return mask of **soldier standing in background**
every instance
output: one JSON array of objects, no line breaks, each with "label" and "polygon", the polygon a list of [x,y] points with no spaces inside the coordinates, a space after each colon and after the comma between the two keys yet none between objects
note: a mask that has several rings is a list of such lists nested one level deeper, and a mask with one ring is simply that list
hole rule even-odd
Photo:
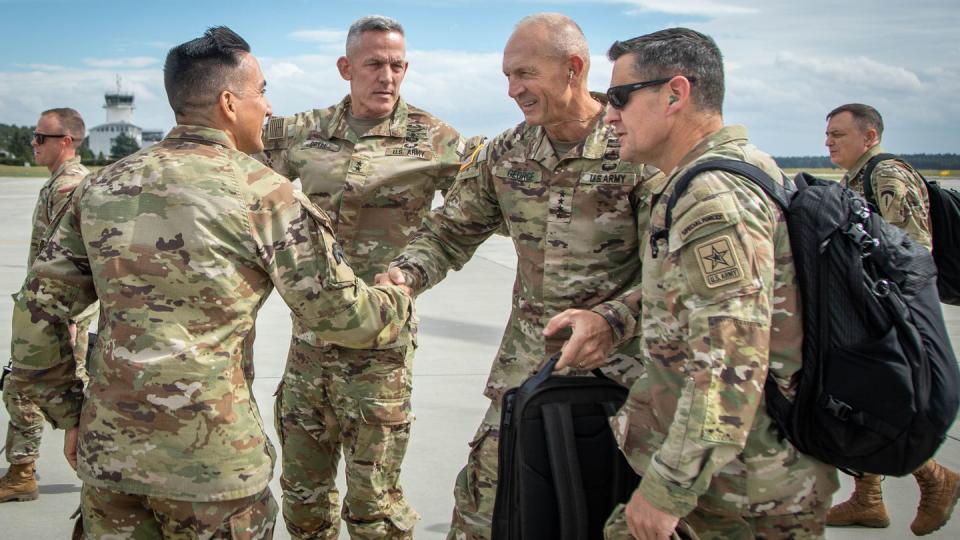
[{"label": "soldier standing in background", "polygon": [[[463,168],[443,207],[429,215],[411,243],[379,279],[406,284],[418,292],[438,284],[450,269],[460,269],[484,240],[501,229],[511,236],[517,252],[518,264],[511,315],[484,391],[491,403],[470,445],[469,461],[458,476],[454,490],[455,506],[449,538],[489,539],[497,482],[498,430],[503,393],[535,373],[548,357],[563,347],[566,360],[585,372],[608,362],[608,351],[623,344],[605,367],[626,384],[639,373],[638,351],[630,347],[639,310],[637,285],[640,275],[638,230],[644,230],[649,208],[648,186],[663,178],[656,169],[620,162],[615,135],[600,121],[607,101],[602,94],[591,94],[586,86],[590,55],[583,33],[573,20],[558,14],[536,14],[519,21],[505,48],[502,60],[510,94],[523,113],[526,121],[494,138]],[[571,325],[575,331],[567,345],[559,329]],[[548,320],[560,313],[561,319],[543,335]]]},{"label": "soldier standing in background", "polygon": [[[606,524],[606,538],[669,538],[682,516],[702,539],[822,538],[831,495],[837,489],[836,469],[801,453],[778,434],[764,406],[763,390],[768,370],[787,394],[792,376],[801,368],[802,325],[792,252],[785,220],[780,208],[753,181],[724,171],[707,171],[697,175],[676,201],[667,237],[656,239],[643,252],[641,336],[644,344],[646,373],[636,382],[614,422],[617,439],[629,462],[643,479],[626,506],[617,507]],[[694,164],[721,157],[753,163],[777,181],[783,176],[772,158],[748,143],[745,127],[723,125],[724,74],[721,53],[712,39],[689,29],[674,28],[613,44],[607,56],[614,62],[606,121],[614,127],[621,142],[621,159],[651,163],[669,173],[651,213],[650,230],[666,230],[666,208],[679,178]]]},{"label": "soldier standing in background", "polygon": [[[342,253],[360,278],[369,281],[401,251],[430,208],[436,192],[450,188],[463,158],[465,142],[455,130],[427,112],[406,103],[399,94],[407,68],[404,31],[399,22],[383,16],[368,16],[353,22],[346,37],[346,54],[337,60],[338,71],[350,85],[350,94],[335,106],[271,119],[264,134],[266,164],[292,180],[299,179],[304,194],[331,216]],[[404,335],[395,348],[382,350],[350,350],[320,338],[296,317],[284,376],[277,393],[275,422],[282,446],[283,516],[292,537],[337,539],[342,514],[352,538],[411,538],[417,515],[404,496],[399,477],[411,430],[412,360],[416,344],[414,331]],[[347,488],[341,511],[336,479],[341,451],[345,460]]]},{"label": "soldier standing in background", "polygon": [[[32,219],[32,230],[27,261],[28,272],[42,248],[51,227],[65,210],[73,192],[89,171],[81,162],[77,152],[85,137],[85,124],[80,114],[72,108],[57,108],[43,111],[37,122],[32,145],[36,164],[47,167],[51,175],[41,188]],[[4,477],[0,478],[0,502],[34,500],[40,495],[35,475],[35,464],[38,459],[44,420],[41,410],[19,389],[11,378],[3,386],[3,400],[10,417],[6,438],[5,455],[11,465]],[[78,368],[82,374],[88,340],[87,329],[96,312],[96,303],[74,318],[69,326],[71,345]]]},{"label": "soldier standing in background", "polygon": [[[885,159],[877,163],[869,179],[864,178],[867,162],[884,152],[880,145],[883,129],[882,117],[876,109],[868,105],[855,103],[838,106],[827,115],[826,143],[832,163],[847,170],[841,182],[857,192],[864,195],[864,183],[869,181],[881,215],[885,220],[907,232],[913,240],[929,249],[933,249],[929,214],[929,200],[923,177],[906,162],[899,159]],[[917,514],[911,525],[912,532],[917,535],[929,534],[941,528],[949,519],[960,494],[960,475],[931,459],[914,472],[921,494]],[[833,526],[848,526],[853,525],[882,528],[889,526],[889,518],[882,498],[881,475],[865,474],[854,479],[855,489],[850,499],[830,509],[826,524]]]},{"label": "soldier standing in background", "polygon": [[[270,112],[262,72],[246,41],[226,27],[218,27],[169,51],[164,68],[165,87],[178,124],[161,142],[113,164],[85,181],[32,269],[18,297],[13,319],[13,378],[57,428],[66,430],[63,451],[83,482],[81,502],[84,529],[90,537],[270,538],[277,508],[268,488],[276,455],[265,435],[252,391],[251,341],[255,315],[274,286],[297,316],[322,338],[353,347],[392,347],[412,312],[411,299],[400,287],[367,287],[343,260],[328,217],[284,179],[248,155],[262,150],[261,128]],[[83,389],[74,372],[74,363],[59,354],[67,342],[66,321],[99,297],[103,323],[89,369],[89,385]]]}]

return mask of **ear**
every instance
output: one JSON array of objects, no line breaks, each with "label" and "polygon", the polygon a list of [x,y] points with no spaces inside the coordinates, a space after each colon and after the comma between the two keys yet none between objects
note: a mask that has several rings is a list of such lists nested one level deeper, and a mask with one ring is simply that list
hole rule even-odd
[{"label": "ear", "polygon": [[665,85],[667,90],[666,103],[669,111],[674,110],[678,110],[685,107],[690,100],[691,88],[689,80],[682,76],[677,76]]},{"label": "ear", "polygon": [[224,90],[219,94],[218,101],[218,107],[221,114],[232,123],[232,122],[236,121],[237,115],[237,97],[229,90]]},{"label": "ear", "polygon": [[584,73],[585,65],[584,59],[576,55],[571,55],[568,61],[570,77],[570,80],[581,80]]},{"label": "ear", "polygon": [[879,136],[877,130],[874,128],[868,128],[864,135],[865,137],[865,143],[868,147],[873,146],[879,143]]},{"label": "ear", "polygon": [[349,69],[350,66],[348,58],[346,56],[342,56],[338,58],[336,64],[337,68],[342,78],[347,81],[351,81],[351,77]]}]

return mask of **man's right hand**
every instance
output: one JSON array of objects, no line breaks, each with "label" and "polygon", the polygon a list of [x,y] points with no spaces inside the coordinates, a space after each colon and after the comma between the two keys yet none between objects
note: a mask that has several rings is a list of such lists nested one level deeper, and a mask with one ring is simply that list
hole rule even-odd
[{"label": "man's right hand", "polygon": [[77,450],[79,427],[74,427],[66,430],[64,436],[64,444],[63,449],[64,455],[70,466],[75,470],[77,469]]},{"label": "man's right hand", "polygon": [[375,274],[374,281],[375,285],[384,286],[395,286],[400,288],[409,296],[413,297],[413,290],[406,285],[406,281],[404,276],[400,269],[393,267],[395,268],[390,268],[384,273]]}]

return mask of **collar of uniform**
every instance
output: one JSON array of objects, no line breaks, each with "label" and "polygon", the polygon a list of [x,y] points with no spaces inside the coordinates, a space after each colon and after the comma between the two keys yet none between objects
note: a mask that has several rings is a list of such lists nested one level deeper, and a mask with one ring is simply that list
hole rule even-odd
[{"label": "collar of uniform", "polygon": [[234,144],[226,133],[219,129],[204,126],[188,125],[176,125],[168,134],[165,139],[173,139],[188,140],[201,143],[210,144],[217,144],[232,149],[236,149]]},{"label": "collar of uniform", "polygon": [[864,167],[869,159],[884,152],[879,143],[869,149],[861,156],[853,167],[847,171],[842,180],[843,184],[847,185],[851,179],[856,178]]},{"label": "collar of uniform", "polygon": [[748,138],[746,128],[741,125],[731,125],[723,127],[700,140],[679,162],[668,176],[672,177],[676,176],[678,172],[685,169],[698,158],[713,148],[733,142],[742,141],[746,142]]},{"label": "collar of uniform", "polygon": [[[595,92],[589,94],[602,105],[599,119],[595,120],[593,128],[584,141],[573,150],[573,158],[600,159],[605,152],[608,139],[613,135],[603,122],[602,118],[607,102],[605,95]],[[550,143],[545,130],[542,126],[537,126],[533,134],[536,140],[530,147],[529,159],[542,163],[552,157],[559,161],[560,156],[556,156],[553,147]]]},{"label": "collar of uniform", "polygon": [[61,175],[68,167],[76,165],[80,165],[81,161],[80,156],[76,156],[65,161],[52,173],[50,178],[54,179]]},{"label": "collar of uniform", "polygon": [[[364,136],[385,136],[402,138],[406,136],[408,117],[408,107],[401,95],[398,100],[393,112],[380,123],[369,130]],[[353,138],[347,135],[350,131],[347,121],[347,116],[351,102],[351,98],[348,94],[337,107],[329,124],[330,132],[323,131],[323,136],[328,139],[335,137],[349,140]]]}]

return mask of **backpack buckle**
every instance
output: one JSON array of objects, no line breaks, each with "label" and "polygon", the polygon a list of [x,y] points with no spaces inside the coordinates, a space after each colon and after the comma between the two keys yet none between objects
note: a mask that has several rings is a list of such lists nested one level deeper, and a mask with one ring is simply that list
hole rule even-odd
[{"label": "backpack buckle", "polygon": [[883,298],[887,297],[890,293],[892,288],[890,281],[886,279],[881,279],[874,283],[873,290],[873,294],[879,298]]},{"label": "backpack buckle", "polygon": [[832,395],[824,395],[821,400],[822,401],[821,406],[830,412],[833,416],[842,421],[845,421],[849,418],[850,414],[853,410],[849,405],[841,401],[837,400]]}]

